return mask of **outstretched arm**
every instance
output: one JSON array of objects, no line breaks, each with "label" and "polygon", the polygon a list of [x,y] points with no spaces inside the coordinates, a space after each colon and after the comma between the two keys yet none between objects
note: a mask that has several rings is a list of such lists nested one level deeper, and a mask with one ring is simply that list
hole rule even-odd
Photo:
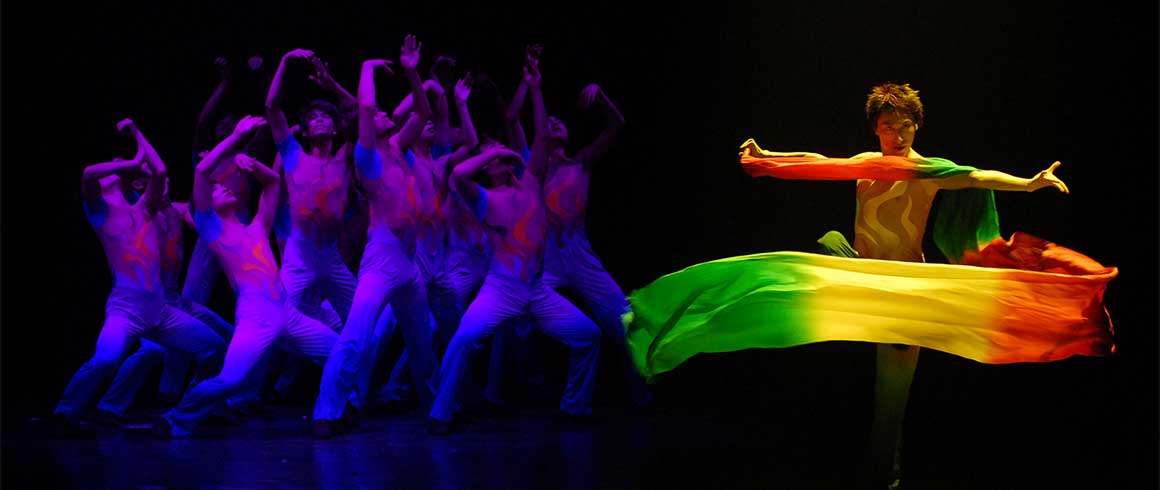
[{"label": "outstretched arm", "polygon": [[254,177],[262,187],[257,211],[250,225],[258,224],[264,230],[270,230],[279,204],[281,181],[279,174],[259,161],[243,153],[235,155],[234,161],[238,168]]},{"label": "outstretched arm", "polygon": [[231,134],[211,150],[195,169],[193,190],[191,202],[194,210],[203,212],[212,209],[212,193],[211,176],[214,170],[221,162],[224,156],[230,153],[241,144],[243,140],[258,127],[267,123],[262,117],[245,116],[237,125]]},{"label": "outstretched arm", "polygon": [[580,105],[582,109],[587,109],[595,103],[601,108],[605,115],[607,122],[605,128],[595,140],[580,150],[576,156],[584,165],[590,165],[604,156],[625,123],[623,116],[615,105],[597,84],[590,84],[581,91]]},{"label": "outstretched arm", "polygon": [[312,50],[296,49],[287,53],[283,56],[271,82],[266,101],[266,111],[272,136],[276,144],[280,144],[291,135],[286,117],[282,109],[281,101],[282,97],[282,88],[285,70],[288,60],[297,59],[310,59],[314,57]]},{"label": "outstretched arm", "polygon": [[[140,166],[144,157],[145,148],[139,144],[134,158],[127,160],[116,160],[90,165],[83,170],[82,177],[82,197],[85,203],[91,205],[95,204],[102,199],[100,181],[104,177],[126,170],[136,168]],[[135,136],[136,130],[135,126],[130,119],[125,119],[117,123],[118,131],[130,136]]]},{"label": "outstretched arm", "polygon": [[959,189],[971,187],[1005,191],[1021,191],[1032,192],[1047,187],[1053,187],[1066,194],[1070,191],[1064,182],[1054,175],[1054,171],[1060,166],[1060,162],[1056,161],[1046,169],[1037,173],[1034,177],[1029,179],[1016,177],[999,171],[989,170],[977,170],[952,176],[934,181],[940,189]]},{"label": "outstretched arm", "polygon": [[828,158],[823,155],[809,152],[773,152],[761,149],[752,137],[741,144],[740,149],[739,156],[744,156],[747,151],[750,156],[759,157],[800,157],[823,158]]}]

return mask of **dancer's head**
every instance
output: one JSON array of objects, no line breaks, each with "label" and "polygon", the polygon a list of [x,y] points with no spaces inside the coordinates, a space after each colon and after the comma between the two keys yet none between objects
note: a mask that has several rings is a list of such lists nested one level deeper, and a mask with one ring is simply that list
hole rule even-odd
[{"label": "dancer's head", "polygon": [[868,96],[865,109],[867,118],[879,140],[882,154],[889,156],[908,156],[917,130],[923,123],[923,106],[917,91],[913,89],[907,84],[886,83],[872,88]]},{"label": "dancer's head", "polygon": [[[519,160],[506,156],[499,156],[492,159],[485,164],[484,169],[487,176],[488,183],[487,187],[493,187],[510,185],[515,182],[517,173],[522,164]],[[480,152],[487,152],[504,147],[497,141],[489,138],[480,145]]]},{"label": "dancer's head", "polygon": [[548,138],[559,145],[567,144],[569,137],[568,129],[562,120],[554,116],[548,116]]},{"label": "dancer's head", "polygon": [[420,143],[427,145],[432,144],[435,138],[436,129],[435,122],[428,118],[419,136]]},{"label": "dancer's head", "polygon": [[373,119],[376,137],[383,138],[392,134],[397,128],[396,124],[389,114],[376,107],[376,113]]},{"label": "dancer's head", "polygon": [[299,125],[305,135],[306,139],[313,140],[317,138],[332,138],[338,136],[342,120],[338,108],[326,101],[318,99],[310,102],[302,112]]},{"label": "dancer's head", "polygon": [[237,205],[237,198],[228,187],[219,182],[212,182],[212,206],[219,216],[231,216],[236,209]]}]

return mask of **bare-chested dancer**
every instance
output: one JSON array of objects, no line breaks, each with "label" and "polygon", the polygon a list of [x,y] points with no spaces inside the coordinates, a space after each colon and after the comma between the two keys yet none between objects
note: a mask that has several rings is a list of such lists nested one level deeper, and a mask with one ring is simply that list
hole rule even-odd
[{"label": "bare-chested dancer", "polygon": [[157,421],[154,427],[154,434],[165,437],[182,437],[191,433],[200,421],[246,382],[268,349],[280,339],[286,347],[320,363],[329,353],[337,336],[332,330],[295,308],[280,280],[277,266],[270,244],[270,232],[278,203],[280,179],[276,172],[245,154],[237,154],[231,163],[254,177],[262,185],[257,212],[249,224],[243,224],[236,216],[237,199],[224,185],[211,184],[210,176],[222,160],[222,156],[232,153],[239,143],[265,122],[262,118],[246,116],[238,124],[233,133],[212,150],[197,167],[194,180],[193,215],[199,234],[206,240],[234,289],[237,300],[235,319],[236,327],[220,375],[199,384],[187,393],[180,404]]},{"label": "bare-chested dancer", "polygon": [[[118,123],[119,130],[134,137],[138,145],[137,157],[130,160],[116,160],[86,167],[82,177],[82,196],[86,215],[101,241],[113,278],[113,287],[106,306],[106,317],[97,341],[95,354],[72,378],[55,410],[54,419],[65,430],[74,429],[99,385],[114,372],[135,339],[144,337],[164,346],[191,354],[202,365],[213,365],[226,348],[225,340],[200,322],[181,311],[167,305],[161,271],[162,255],[159,227],[167,169],[145,137],[129,119]],[[143,195],[136,196],[128,184],[132,173],[142,171],[149,175]]]},{"label": "bare-chested dancer", "polygon": [[[541,184],[531,171],[516,179],[515,167],[524,163],[519,154],[501,147],[492,147],[460,164],[452,172],[452,183],[469,204],[487,228],[493,251],[489,272],[481,289],[469,307],[447,349],[440,370],[440,391],[429,416],[429,431],[443,435],[451,430],[451,422],[460,402],[457,398],[473,355],[506,319],[524,315],[530,316],[534,324],[548,335],[568,346],[571,352],[567,386],[559,407],[562,413],[583,418],[591,413],[590,403],[595,383],[595,372],[599,349],[599,329],[578,309],[543,283],[543,263],[547,229],[547,218],[543,203]],[[539,94],[539,70],[529,66],[526,78],[533,95]],[[491,186],[485,189],[470,178],[485,169]],[[537,131],[536,139],[547,139],[547,134]]]},{"label": "bare-chested dancer", "polygon": [[[860,179],[857,183],[854,251],[858,257],[923,263],[923,235],[936,193],[943,189],[981,188],[1006,191],[1032,191],[1051,186],[1067,194],[1068,187],[1052,173],[1060,163],[1056,162],[1030,179],[1020,178],[998,171],[978,170],[945,178],[902,181]],[[899,456],[902,436],[902,425],[911,384],[919,353],[917,346],[879,344],[877,349],[875,396],[875,411],[869,444],[868,477],[877,482],[896,485],[900,478]],[[906,84],[887,83],[872,88],[866,104],[866,115],[879,141],[880,152],[866,152],[852,157],[857,159],[884,156],[923,158],[912,147],[916,133],[923,123],[923,107],[917,91]],[[751,140],[741,146],[752,154],[766,156],[822,156],[803,152],[778,153],[762,150]],[[823,246],[834,252],[849,246],[823,239]]]},{"label": "bare-chested dancer", "polygon": [[394,132],[393,121],[378,106],[375,95],[374,72],[379,69],[391,74],[388,60],[368,60],[363,64],[358,91],[359,110],[358,139],[355,154],[357,174],[369,198],[370,219],[366,246],[359,269],[359,279],[350,316],[335,349],[325,367],[315,408],[312,435],[321,438],[331,437],[338,428],[345,409],[351,412],[346,418],[353,418],[362,405],[366,381],[360,370],[370,369],[376,349],[371,343],[378,319],[389,302],[407,346],[411,378],[416,381],[420,399],[424,406],[429,406],[434,398],[436,363],[428,320],[429,310],[419,271],[413,260],[415,247],[417,192],[415,172],[404,160],[403,149],[412,144],[418,136],[430,114],[417,71],[421,45],[415,37],[409,35],[405,39],[400,55],[400,62],[417,101],[417,109],[398,132]]}]

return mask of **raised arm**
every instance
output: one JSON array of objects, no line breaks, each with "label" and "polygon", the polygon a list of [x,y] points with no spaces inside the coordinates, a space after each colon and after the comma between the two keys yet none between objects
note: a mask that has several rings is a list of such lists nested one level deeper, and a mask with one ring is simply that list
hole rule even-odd
[{"label": "raised arm", "polygon": [[314,57],[314,53],[310,50],[296,49],[287,53],[283,56],[271,82],[266,101],[267,118],[275,144],[280,144],[291,135],[286,116],[282,109],[282,88],[287,61],[295,59],[310,59]]},{"label": "raised arm", "polygon": [[419,137],[426,122],[431,116],[430,108],[424,91],[424,84],[420,81],[416,68],[418,63],[420,43],[416,41],[413,35],[407,35],[400,56],[400,63],[403,67],[412,91],[409,97],[415,102],[415,110],[408,113],[407,118],[399,132],[392,136],[392,144],[401,149],[412,146]]},{"label": "raised arm", "polygon": [[941,189],[983,188],[1002,191],[1021,191],[1032,192],[1047,187],[1053,187],[1066,194],[1070,192],[1065,183],[1054,175],[1054,171],[1060,166],[1060,162],[1056,161],[1046,169],[1038,173],[1031,179],[1016,177],[999,171],[989,170],[977,170],[933,181]]},{"label": "raised arm", "polygon": [[308,77],[313,82],[322,90],[334,96],[339,102],[338,106],[347,112],[358,105],[358,100],[337,82],[329,72],[328,63],[317,57],[309,59],[313,63],[314,73]]},{"label": "raised arm", "polygon": [[470,114],[467,103],[474,85],[474,79],[469,71],[466,77],[457,81],[454,91],[456,110],[460,117],[462,131],[464,138],[463,144],[448,157],[448,165],[455,165],[467,157],[480,142]]},{"label": "raised arm", "polygon": [[484,190],[471,178],[481,171],[487,163],[498,156],[508,153],[514,153],[504,148],[496,146],[464,160],[453,168],[451,175],[451,182],[457,192],[463,196],[470,204],[478,200],[480,193]]},{"label": "raised arm", "polygon": [[528,86],[521,77],[520,82],[514,95],[503,114],[503,119],[504,129],[508,147],[515,150],[520,151],[528,148],[526,137],[520,119],[520,115],[528,90]]},{"label": "raised arm", "polygon": [[144,205],[154,212],[162,208],[167,176],[167,169],[160,157],[141,131],[135,128],[133,134],[139,149],[144,149],[144,159],[150,170],[150,177],[147,183],[144,198],[136,204]]},{"label": "raised arm", "polygon": [[547,168],[549,131],[548,126],[548,117],[540,86],[541,78],[537,63],[525,65],[524,70],[524,81],[528,86],[532,101],[534,121],[534,136],[527,168],[539,180],[543,182]]},{"label": "raised arm", "polygon": [[389,75],[393,75],[390,65],[390,61],[379,59],[365,60],[361,69],[357,98],[359,110],[358,133],[358,144],[366,149],[374,149],[377,137],[374,120],[379,110],[376,100],[374,73],[375,69],[382,69]]},{"label": "raised arm", "polygon": [[258,225],[268,232],[271,228],[278,208],[280,195],[281,181],[279,174],[259,161],[243,153],[238,153],[234,159],[235,164],[240,170],[250,174],[262,187],[257,211],[249,226]]},{"label": "raised arm", "polygon": [[196,154],[212,145],[214,118],[219,111],[222,99],[233,83],[234,78],[227,59],[219,56],[214,62],[219,72],[220,78],[219,82],[199,113],[195,128],[194,135],[192,153]]},{"label": "raised arm", "polygon": [[457,81],[454,91],[455,103],[461,122],[464,139],[463,143],[453,152],[436,160],[434,169],[436,178],[440,186],[440,192],[446,192],[450,175],[450,169],[466,158],[479,145],[479,139],[470,115],[467,104],[474,81],[469,72],[466,77]]},{"label": "raised arm", "polygon": [[584,165],[590,165],[603,157],[625,124],[623,116],[615,105],[597,84],[590,84],[581,91],[580,107],[586,110],[594,104],[600,107],[606,118],[606,126],[597,138],[578,152],[576,156]]},{"label": "raised arm", "polygon": [[194,210],[203,212],[212,209],[212,193],[211,176],[214,170],[221,162],[224,156],[232,152],[259,126],[267,123],[262,117],[246,116],[236,125],[234,131],[208,153],[196,167],[194,177],[194,184],[191,202]]},{"label": "raised arm", "polygon": [[[139,167],[144,157],[145,148],[138,144],[135,156],[128,160],[116,159],[112,161],[89,165],[82,171],[82,197],[85,203],[91,205],[95,204],[102,199],[100,180],[105,177],[122,171]],[[135,138],[136,128],[130,119],[125,119],[117,123],[117,131]]]},{"label": "raised arm", "polygon": [[413,35],[406,35],[400,54],[400,63],[411,89],[414,109],[424,119],[431,117],[431,108],[426,98],[422,81],[417,71],[422,43]]},{"label": "raised arm", "polygon": [[[435,136],[433,152],[442,151],[449,153],[453,138],[452,128],[450,122],[447,97],[446,92],[438,80],[432,79],[425,83],[430,86],[430,90],[434,97],[434,106],[432,109],[432,119],[435,125]],[[446,153],[432,155],[436,157]]]}]

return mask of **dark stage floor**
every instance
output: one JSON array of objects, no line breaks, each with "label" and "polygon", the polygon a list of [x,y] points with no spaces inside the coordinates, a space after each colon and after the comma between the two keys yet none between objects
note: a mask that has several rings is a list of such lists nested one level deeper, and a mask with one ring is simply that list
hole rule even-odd
[{"label": "dark stage floor", "polygon": [[[367,416],[359,429],[327,441],[309,438],[306,404],[277,405],[232,427],[203,427],[195,438],[180,440],[156,440],[144,429],[101,429],[88,438],[52,438],[29,414],[6,409],[3,448],[3,489],[183,489],[545,488],[862,488],[855,476],[861,440],[865,437],[859,420],[831,423],[843,407],[774,410],[765,416],[753,413],[665,408],[662,401],[653,413],[641,415],[608,408],[589,426],[558,421],[550,408],[528,410],[504,417],[476,419],[449,436],[428,435],[421,415]],[[1081,456],[1060,459],[1060,454],[1074,452],[1062,440],[1055,453],[1026,454],[1018,443],[980,453],[970,440],[957,445],[945,439],[955,437],[955,431],[932,433],[932,421],[910,420],[910,446],[904,466],[904,488],[928,489],[1067,488],[1123,488],[1095,462],[1085,464]]]}]

